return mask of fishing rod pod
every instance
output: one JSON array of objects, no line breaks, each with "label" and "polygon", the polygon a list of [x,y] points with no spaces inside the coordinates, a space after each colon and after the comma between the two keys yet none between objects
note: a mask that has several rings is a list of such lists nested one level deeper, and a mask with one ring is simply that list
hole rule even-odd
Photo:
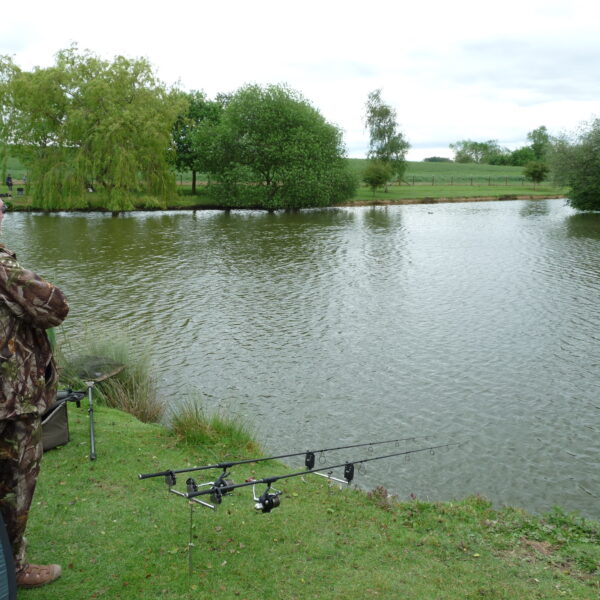
[{"label": "fishing rod pod", "polygon": [[[191,477],[186,478],[186,492],[174,489],[177,473],[213,469],[218,465],[210,465],[178,470],[171,470],[155,473],[138,475],[140,480],[151,477],[164,476],[169,492],[187,499],[190,510],[189,540],[188,547],[189,572],[192,576],[192,551],[194,547],[193,523],[194,505],[198,504],[214,510],[221,504],[224,496],[231,495],[235,489],[252,485],[252,496],[255,510],[265,514],[280,506],[283,491],[274,489],[271,485],[280,480],[311,474],[318,475],[339,483],[350,485],[354,478],[355,465],[359,465],[359,473],[364,471],[364,463],[402,455],[408,458],[410,454],[427,451],[435,455],[435,449],[461,445],[463,443],[451,443],[399,452],[326,466],[315,469],[315,453],[310,451],[303,453],[294,453],[289,456],[298,456],[304,453],[306,470],[260,479],[248,479],[243,483],[236,484],[228,478],[231,466],[274,459],[274,457],[255,460],[246,460],[229,463],[221,463],[217,466],[223,470],[215,481],[199,484]],[[343,480],[332,476],[333,469],[343,468]],[[265,484],[266,488],[260,496],[257,491],[257,485]],[[212,504],[197,498],[209,494]],[[371,454],[373,444],[358,444],[351,447],[368,446]],[[320,451],[319,464],[324,460],[324,451]],[[209,488],[201,491],[201,487]],[[324,473],[319,471],[329,471]]]},{"label": "fishing rod pod", "polygon": [[[364,473],[365,463],[404,455],[407,460],[411,454],[428,451],[433,455],[437,449],[461,446],[463,441],[432,446],[412,449],[378,456],[374,456],[332,465],[323,465],[315,468],[316,459],[315,452],[295,453],[289,456],[305,455],[305,470],[259,479],[252,478],[237,484],[229,478],[229,469],[233,466],[274,459],[274,457],[229,462],[177,470],[169,470],[156,473],[142,474],[138,475],[139,479],[164,476],[169,492],[185,498],[191,503],[199,504],[207,508],[216,509],[222,502],[224,496],[232,495],[235,489],[252,486],[253,490],[252,496],[255,509],[263,513],[268,513],[281,504],[282,491],[272,488],[272,484],[280,480],[312,474],[326,478],[331,482],[350,485],[354,479],[356,464],[360,473]],[[222,469],[221,474],[213,481],[198,484],[192,477],[187,478],[185,492],[174,489],[177,481],[176,474],[218,468]],[[332,476],[335,469],[343,469],[343,479]],[[264,492],[258,495],[256,487],[262,484],[267,486]],[[368,446],[371,455],[374,443],[354,445],[350,447]],[[198,498],[207,495],[210,499],[210,503]],[[319,462],[323,460],[324,451],[320,451]]]}]

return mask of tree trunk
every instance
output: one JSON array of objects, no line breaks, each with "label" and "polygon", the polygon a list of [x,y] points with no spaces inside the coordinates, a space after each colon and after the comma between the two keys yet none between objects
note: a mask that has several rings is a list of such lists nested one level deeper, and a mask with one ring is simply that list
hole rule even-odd
[{"label": "tree trunk", "polygon": [[196,195],[196,176],[197,174],[195,170],[192,170],[192,195]]}]

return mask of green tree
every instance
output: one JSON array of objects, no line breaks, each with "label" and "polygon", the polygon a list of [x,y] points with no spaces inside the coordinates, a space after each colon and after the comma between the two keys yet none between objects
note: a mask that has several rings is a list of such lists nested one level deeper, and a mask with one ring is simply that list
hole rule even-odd
[{"label": "green tree", "polygon": [[511,153],[509,149],[505,147],[500,147],[498,143],[493,140],[484,156],[483,162],[487,164],[494,165],[511,165]]},{"label": "green tree", "polygon": [[510,157],[510,164],[513,166],[524,166],[528,163],[536,160],[536,156],[531,146],[524,146],[511,152]]},{"label": "green tree", "polygon": [[390,181],[393,176],[393,172],[389,164],[376,160],[369,160],[364,171],[362,179],[371,189],[374,195],[377,189],[386,185]]},{"label": "green tree", "polygon": [[395,176],[398,180],[402,179],[407,165],[405,157],[410,145],[398,128],[396,111],[381,99],[381,90],[377,89],[369,94],[366,105],[365,123],[370,135],[370,142],[368,154],[368,158],[389,166],[390,180]]},{"label": "green tree", "polygon": [[536,184],[541,182],[545,180],[549,172],[549,168],[547,164],[543,161],[538,160],[534,160],[527,163],[524,168],[523,173],[526,178]]},{"label": "green tree", "polygon": [[177,115],[184,111],[184,101],[178,92],[166,89],[156,78],[149,63],[143,59],[129,59],[119,56],[112,61],[105,61],[89,52],[79,52],[75,46],[58,52],[54,66],[47,68],[37,67],[30,72],[22,71],[7,57],[0,59],[0,137],[14,148],[28,168],[34,206],[41,209],[70,208],[86,205],[86,190],[92,183],[107,208],[114,211],[129,209],[138,195],[145,194],[154,197],[160,205],[173,190],[175,183],[168,156],[172,148],[172,129]]},{"label": "green tree", "polygon": [[569,204],[578,210],[589,211],[600,211],[600,119],[595,119],[590,123],[583,125],[579,132],[572,136],[563,136],[556,141],[550,153],[550,162],[556,183],[569,187]]},{"label": "green tree", "polygon": [[215,124],[219,122],[223,108],[223,102],[208,100],[203,92],[193,91],[185,95],[188,102],[188,107],[186,112],[178,117],[173,129],[173,137],[176,151],[175,164],[178,171],[192,170],[192,194],[196,195],[197,172],[202,169],[202,155],[201,150],[198,146],[196,136],[198,128],[202,127],[205,123]]},{"label": "green tree", "polygon": [[536,160],[544,160],[551,145],[551,139],[546,127],[544,126],[540,126],[527,134],[527,138],[531,143],[531,148]]},{"label": "green tree", "polygon": [[469,140],[461,140],[449,145],[450,149],[455,153],[454,160],[458,163],[494,164],[499,165],[510,164],[510,153],[507,149],[500,146],[497,140],[489,140],[484,142],[480,142]]},{"label": "green tree", "polygon": [[224,206],[251,206],[273,210],[282,208],[289,209],[327,205],[347,199],[352,196],[356,188],[356,180],[348,170],[340,130],[331,124],[297,92],[280,85],[261,86],[251,85],[242,88],[226,101],[219,124],[206,123],[196,131],[196,143],[203,166],[214,177],[209,187],[211,194]]}]

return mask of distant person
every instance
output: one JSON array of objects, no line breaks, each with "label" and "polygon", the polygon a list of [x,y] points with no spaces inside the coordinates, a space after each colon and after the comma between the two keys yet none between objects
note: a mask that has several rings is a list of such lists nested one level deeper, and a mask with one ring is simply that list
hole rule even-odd
[{"label": "distant person", "polygon": [[13,181],[11,175],[9,174],[6,179],[6,184],[8,188],[9,192],[12,192],[13,185]]},{"label": "distant person", "polygon": [[[20,266],[14,253],[0,243],[0,508],[14,555],[17,585],[24,588],[40,587],[57,579],[61,573],[60,565],[37,565],[27,563],[25,557],[26,543],[24,534],[40,467],[40,461],[43,454],[41,416],[56,396],[57,373],[48,336],[46,330],[62,323],[69,309],[65,296],[60,290],[34,273]],[[4,214],[5,205],[0,199],[0,228]]]}]

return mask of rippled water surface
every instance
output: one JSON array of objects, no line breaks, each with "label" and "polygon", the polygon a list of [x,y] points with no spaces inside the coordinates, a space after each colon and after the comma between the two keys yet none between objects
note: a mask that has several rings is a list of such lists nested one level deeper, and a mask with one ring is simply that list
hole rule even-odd
[{"label": "rippled water surface", "polygon": [[[577,214],[558,200],[337,209],[286,214],[200,212],[140,213],[128,216],[7,214],[4,224],[3,241],[18,253],[21,263],[52,279],[68,293],[72,309],[63,333],[74,345],[82,330],[127,331],[131,339],[150,347],[166,401],[172,404],[194,388],[204,394],[209,405],[239,412],[251,425],[267,450],[277,452],[428,434],[425,445],[466,440],[461,448],[369,463],[356,482],[371,486],[383,484],[404,499],[411,493],[437,501],[479,492],[500,504],[515,504],[540,512],[556,504],[600,518],[600,214]],[[326,458],[344,460],[367,455],[358,451]]]}]

